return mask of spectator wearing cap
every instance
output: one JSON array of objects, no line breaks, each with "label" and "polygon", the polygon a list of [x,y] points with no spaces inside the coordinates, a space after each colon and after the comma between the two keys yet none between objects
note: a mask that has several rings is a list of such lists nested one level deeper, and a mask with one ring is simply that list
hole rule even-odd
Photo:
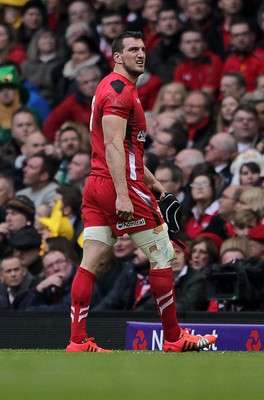
[{"label": "spectator wearing cap", "polygon": [[38,0],[29,0],[24,6],[22,10],[22,22],[20,26],[17,30],[17,35],[19,43],[27,50],[30,41],[35,33],[41,28],[46,26],[47,22],[47,11],[45,6],[42,1]]},{"label": "spectator wearing cap", "polygon": [[11,123],[13,114],[22,104],[26,104],[29,97],[28,91],[20,82],[16,67],[12,65],[8,65],[6,66],[0,66],[0,132],[0,145],[7,143],[11,138]]},{"label": "spectator wearing cap", "polygon": [[22,195],[20,196],[16,196],[7,203],[6,209],[6,213],[5,222],[0,224],[0,253],[2,257],[11,254],[12,250],[10,243],[10,239],[14,233],[18,231],[23,228],[32,226],[34,222],[35,211],[35,207],[33,202],[27,197]]},{"label": "spectator wearing cap", "polygon": [[264,261],[264,225],[257,225],[249,230],[248,235],[249,240],[250,242],[251,252],[252,256]]},{"label": "spectator wearing cap", "polygon": [[25,227],[14,233],[10,239],[10,243],[13,249],[13,254],[20,259],[22,265],[34,276],[39,276],[41,273],[43,268],[42,264],[42,260],[40,256],[40,248],[42,240],[41,235],[32,227]]},{"label": "spectator wearing cap", "polygon": [[0,266],[1,281],[0,284],[0,309],[23,309],[22,303],[28,292],[31,289],[36,285],[37,281],[27,270],[22,264],[21,260],[17,257],[12,255],[12,256],[1,259]]}]

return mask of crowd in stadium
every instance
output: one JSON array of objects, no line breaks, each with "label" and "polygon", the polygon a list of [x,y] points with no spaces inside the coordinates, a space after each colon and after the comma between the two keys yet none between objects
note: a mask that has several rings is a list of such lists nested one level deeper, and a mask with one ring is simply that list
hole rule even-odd
[{"label": "crowd in stadium", "polygon": [[[146,116],[145,164],[169,193],[173,193],[182,205],[177,215],[180,227],[174,247],[176,255],[172,266],[176,293],[177,311],[262,311],[264,307],[264,28],[264,3],[260,0],[90,0],[0,0],[0,309],[45,310],[70,310],[72,281],[82,256],[83,226],[81,209],[84,184],[91,171],[92,146],[89,137],[89,125],[92,108],[92,99],[98,84],[113,68],[111,45],[115,37],[126,30],[143,32],[147,55],[146,69],[137,82],[138,93]],[[118,310],[155,311],[149,284],[149,261],[128,236],[118,237],[106,269],[97,277],[91,306],[92,310]],[[180,247],[181,240],[188,245]]]}]

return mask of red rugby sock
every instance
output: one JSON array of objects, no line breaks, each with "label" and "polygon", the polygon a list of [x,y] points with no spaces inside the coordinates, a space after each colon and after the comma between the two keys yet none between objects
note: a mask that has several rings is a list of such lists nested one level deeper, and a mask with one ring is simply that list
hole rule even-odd
[{"label": "red rugby sock", "polygon": [[164,339],[168,341],[173,342],[179,338],[180,334],[180,327],[177,320],[176,309],[175,291],[174,288],[171,268],[165,268],[167,269],[150,270],[150,282],[152,294],[154,298],[156,305],[163,327],[164,335]]},{"label": "red rugby sock", "polygon": [[89,309],[94,283],[97,277],[92,273],[81,267],[79,267],[73,281],[71,292],[71,335],[70,340],[76,343],[80,343],[84,341],[87,337],[86,327],[86,323]]}]

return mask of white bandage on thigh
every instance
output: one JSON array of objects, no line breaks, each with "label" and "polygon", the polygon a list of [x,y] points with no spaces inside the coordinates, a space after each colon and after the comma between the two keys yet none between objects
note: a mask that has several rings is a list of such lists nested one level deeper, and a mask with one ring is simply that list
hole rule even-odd
[{"label": "white bandage on thigh", "polygon": [[113,246],[117,240],[110,227],[108,226],[94,226],[92,227],[86,227],[84,230],[84,240],[95,240],[108,244],[109,246]]},{"label": "white bandage on thigh", "polygon": [[167,268],[171,267],[172,261],[175,255],[174,249],[170,241],[168,234],[168,229],[167,224],[164,223],[159,229],[150,229],[135,233],[129,235],[136,245],[138,247],[142,250],[149,260],[151,265],[151,269],[160,269]]}]

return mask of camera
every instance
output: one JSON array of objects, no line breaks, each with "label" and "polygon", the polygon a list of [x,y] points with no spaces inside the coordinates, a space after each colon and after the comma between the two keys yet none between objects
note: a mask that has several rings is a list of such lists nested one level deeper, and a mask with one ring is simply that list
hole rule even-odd
[{"label": "camera", "polygon": [[225,265],[217,264],[213,264],[207,277],[207,298],[210,300],[236,300],[240,297],[239,286],[239,272],[237,269],[237,267],[231,264],[223,264]]},{"label": "camera", "polygon": [[243,308],[251,299],[251,290],[245,266],[243,260],[234,260],[234,262],[226,264],[212,264],[207,270],[207,299],[216,301],[221,304],[223,309],[227,310],[232,308],[232,304]]}]

